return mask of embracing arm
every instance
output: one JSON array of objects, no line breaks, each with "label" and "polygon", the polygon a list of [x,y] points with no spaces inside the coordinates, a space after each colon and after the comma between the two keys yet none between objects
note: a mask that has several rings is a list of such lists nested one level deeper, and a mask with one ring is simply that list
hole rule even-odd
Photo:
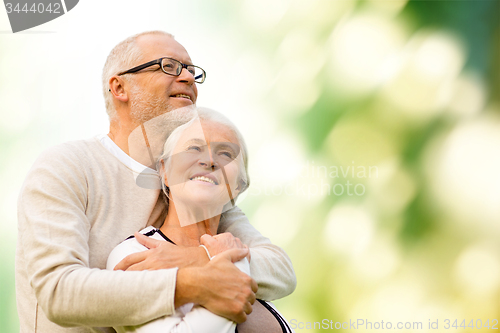
[{"label": "embracing arm", "polygon": [[[249,222],[247,218],[239,208],[236,207],[224,213],[219,225],[218,234],[228,232],[242,241],[250,250],[250,267],[252,276],[258,285],[257,298],[268,301],[282,298],[292,293],[296,285],[296,278],[291,261],[283,249],[271,243],[269,239],[261,235]],[[144,236],[136,234],[137,240],[151,250],[130,255],[120,262],[115,269],[134,270],[158,269],[177,266],[182,267],[191,267],[203,265],[207,259],[204,249],[194,248],[171,247],[167,244],[155,245]],[[184,258],[190,258],[188,262]]]},{"label": "embracing arm", "polygon": [[[132,331],[138,333],[174,332],[179,333],[195,333],[214,332],[227,333],[234,332],[236,323],[221,316],[215,314],[200,305],[186,304],[177,309],[176,314],[169,316],[165,316],[139,326],[131,327],[114,327],[119,332],[125,332]],[[217,266],[222,263],[224,266],[221,273],[227,273],[232,270],[237,270],[237,266],[245,275],[249,274],[249,267],[248,262],[245,258],[237,262],[233,266],[232,262],[246,255],[246,250],[238,249],[232,249],[219,255],[210,262],[207,266]],[[122,259],[126,256],[137,252],[147,250],[147,248],[139,243],[134,239],[130,239],[118,245],[111,253],[108,259],[107,269],[112,269]],[[190,278],[185,276],[181,276],[183,272],[191,270],[203,275],[199,267],[191,267],[183,270],[179,270],[179,280],[189,280]],[[231,298],[241,297],[241,285],[236,283],[235,291],[239,294],[233,294]],[[248,312],[251,312],[251,304],[248,302]],[[231,302],[228,298],[225,303]],[[226,287],[231,290],[231,285]],[[199,302],[205,302],[201,298]],[[152,239],[152,244],[156,241]]]},{"label": "embracing arm", "polygon": [[[112,326],[135,325],[166,315],[173,314],[176,303],[196,302],[217,313],[238,322],[243,322],[251,309],[248,304],[253,303],[257,286],[253,280],[238,270],[226,270],[228,264],[234,267],[230,260],[223,260],[201,267],[128,272],[103,270],[90,267],[91,245],[98,235],[105,241],[116,236],[116,226],[122,225],[123,221],[108,221],[103,218],[92,223],[87,217],[88,202],[95,193],[89,190],[89,179],[94,175],[88,171],[89,165],[75,147],[67,145],[46,152],[38,159],[23,185],[18,204],[19,230],[18,255],[16,273],[23,285],[17,286],[26,292],[22,295],[31,302],[31,290],[35,294],[37,302],[49,320],[62,326]],[[108,210],[121,208],[102,205],[98,208],[100,215]],[[93,254],[103,250],[94,244]],[[109,253],[105,250],[98,256],[106,258]],[[221,290],[221,294],[214,294],[212,290]],[[247,251],[243,251],[241,257],[247,256]],[[227,289],[227,283],[235,285]]]},{"label": "embracing arm", "polygon": [[62,326],[111,326],[117,324],[138,324],[172,312],[177,269],[149,272],[116,272],[90,268],[89,259],[89,240],[91,236],[91,225],[86,216],[88,185],[78,159],[72,151],[63,147],[46,153],[38,160],[26,179],[19,200],[18,211],[20,234],[19,243],[22,265],[19,269],[25,277],[26,284],[22,288],[33,289],[38,303],[48,319]]},{"label": "embracing arm", "polygon": [[220,222],[218,233],[225,232],[230,232],[233,236],[237,237],[250,248],[251,257],[250,264],[251,273],[258,285],[257,298],[269,301],[287,296],[292,293],[296,286],[296,279],[292,264],[290,259],[283,249],[271,243],[269,239],[263,236],[249,223],[248,219],[238,207],[234,208],[224,213],[223,217]]}]

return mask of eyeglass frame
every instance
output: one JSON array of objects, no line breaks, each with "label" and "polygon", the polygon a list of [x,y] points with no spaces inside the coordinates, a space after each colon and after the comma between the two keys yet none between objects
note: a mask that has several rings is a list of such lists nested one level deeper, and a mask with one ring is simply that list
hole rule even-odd
[{"label": "eyeglass frame", "polygon": [[[141,70],[156,64],[160,66],[161,69],[165,74],[173,76],[180,76],[182,72],[182,68],[188,70],[188,66],[190,67],[194,67],[199,68],[202,72],[203,81],[199,82],[196,81],[196,77],[193,76],[195,80],[196,83],[200,83],[201,84],[205,81],[206,77],[206,72],[201,67],[193,65],[187,64],[185,64],[175,59],[168,57],[164,57],[157,59],[132,68],[128,70],[121,72],[116,75],[120,76],[126,74],[136,73],[137,72]],[[181,64],[181,69],[178,75],[168,73],[163,69],[162,63],[163,59],[168,59],[176,62],[180,64]]]}]

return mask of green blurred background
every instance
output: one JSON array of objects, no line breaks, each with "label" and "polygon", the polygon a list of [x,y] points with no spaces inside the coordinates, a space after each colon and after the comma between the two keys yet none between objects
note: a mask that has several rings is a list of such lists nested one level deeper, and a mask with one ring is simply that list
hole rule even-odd
[{"label": "green blurred background", "polygon": [[[65,16],[24,33],[11,34],[5,12],[0,13],[0,179],[1,183],[0,240],[0,331],[19,332],[14,289],[14,258],[17,233],[15,204],[21,184],[34,160],[43,150],[55,144],[107,132],[108,125],[100,89],[100,72],[108,52],[116,43],[134,33],[155,29],[170,31],[187,48],[194,63],[208,70],[207,81],[200,88],[198,105],[211,107],[228,115],[244,133],[250,150],[250,172],[252,185],[240,204],[255,226],[290,255],[299,281],[295,293],[275,303],[288,320],[297,323],[329,321],[338,322],[361,319],[377,322],[422,322],[426,332],[429,320],[439,320],[440,329],[447,318],[454,322],[500,319],[500,79],[500,1],[319,0],[109,1],[85,0]],[[476,331],[459,327],[456,331]]]}]

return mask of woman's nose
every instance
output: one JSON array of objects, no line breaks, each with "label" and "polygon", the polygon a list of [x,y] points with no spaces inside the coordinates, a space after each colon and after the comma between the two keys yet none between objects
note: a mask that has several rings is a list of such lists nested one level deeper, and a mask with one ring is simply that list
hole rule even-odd
[{"label": "woman's nose", "polygon": [[199,164],[206,167],[210,167],[211,169],[215,169],[216,165],[216,163],[213,158],[211,153],[209,149],[206,153],[205,151],[199,161]]}]

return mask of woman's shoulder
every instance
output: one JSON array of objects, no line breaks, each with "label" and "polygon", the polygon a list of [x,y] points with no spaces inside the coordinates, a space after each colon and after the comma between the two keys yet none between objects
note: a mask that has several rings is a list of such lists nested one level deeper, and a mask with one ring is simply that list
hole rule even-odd
[{"label": "woman's shoulder", "polygon": [[[123,241],[114,248],[111,252],[108,257],[106,269],[112,270],[119,262],[127,256],[134,253],[141,252],[147,250],[147,248],[138,242],[133,235]],[[146,235],[157,229],[152,226],[150,226],[143,229],[139,232]]]}]

